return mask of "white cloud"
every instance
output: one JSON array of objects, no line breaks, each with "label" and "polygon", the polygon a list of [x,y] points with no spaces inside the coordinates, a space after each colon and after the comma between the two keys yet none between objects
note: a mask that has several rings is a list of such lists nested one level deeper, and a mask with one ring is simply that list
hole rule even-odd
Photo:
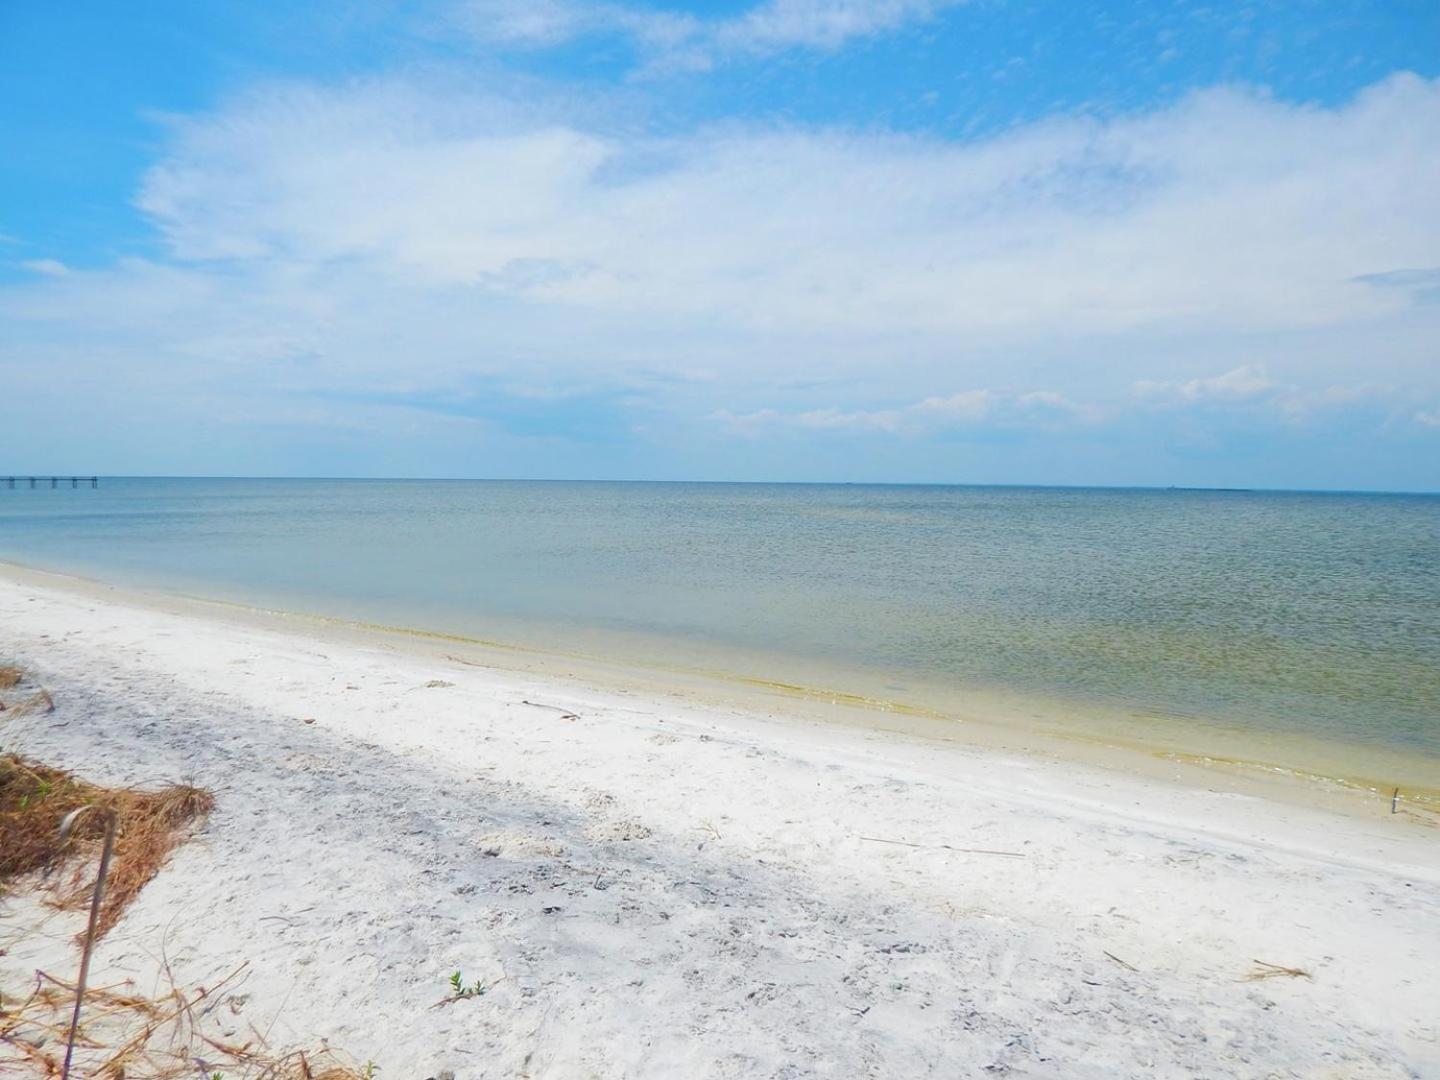
[{"label": "white cloud", "polygon": [[1376,266],[1408,266],[1440,246],[1440,84],[1402,76],[1335,110],[1290,106],[1229,89],[1199,94],[1158,113],[1101,122],[1080,118],[1046,122],[977,143],[829,131],[722,129],[663,139],[621,134],[478,96],[459,101],[393,82],[335,91],[277,87],[222,114],[179,123],[170,153],[147,177],[140,201],[182,260],[360,261],[375,270],[525,299],[642,315],[719,318],[770,331],[924,332],[1000,341],[1043,334],[1124,332],[1139,327],[1245,330],[1324,325],[1392,313],[1411,303],[1404,291],[1370,288],[1351,279]]},{"label": "white cloud", "polygon": [[789,412],[768,408],[738,415],[727,410],[717,410],[710,418],[734,433],[751,435],[778,428],[922,435],[945,429],[985,426],[1051,428],[1089,422],[1101,416],[1101,410],[1077,403],[1051,390],[1016,393],[974,388],[946,396],[931,396],[897,408],[847,410],[828,408]]},{"label": "white cloud", "polygon": [[1417,411],[1414,415],[1414,419],[1423,426],[1435,428],[1440,428],[1440,408],[1432,410],[1425,410]]},{"label": "white cloud", "polygon": [[953,6],[958,0],[769,0],[738,17],[715,26],[711,35],[717,49],[763,53],[794,46],[827,49],[837,48],[851,39],[894,30],[910,22],[928,20],[943,8]]},{"label": "white cloud", "polygon": [[597,34],[618,33],[633,37],[637,44],[648,50],[662,50],[693,42],[702,29],[701,21],[685,13],[634,7],[622,4],[576,0],[466,0],[454,7],[454,20],[466,31],[483,41],[515,47],[542,48]]},{"label": "white cloud", "polygon": [[1371,383],[1336,385],[1309,388],[1273,379],[1264,365],[1245,365],[1219,375],[1179,381],[1138,381],[1132,388],[1132,395],[1144,405],[1163,409],[1197,406],[1231,407],[1247,405],[1273,409],[1290,422],[1299,423],[1326,411],[1365,405],[1392,405],[1396,396],[1395,388]]},{"label": "white cloud", "polygon": [[[787,411],[770,407],[739,414],[722,408],[709,417],[732,433],[753,436],[776,430],[850,431],[922,436],[948,429],[984,427],[1057,431],[1112,424],[1156,408],[1171,409],[1204,406],[1229,410],[1242,405],[1259,407],[1291,424],[1301,424],[1327,411],[1372,404],[1388,412],[1403,404],[1403,397],[1391,388],[1370,384],[1336,385],[1311,390],[1275,381],[1260,367],[1250,366],[1213,376],[1172,382],[1141,382],[1132,387],[1130,400],[1080,402],[1054,391],[1019,392],[976,389],[945,396],[930,396],[903,406],[879,409],[829,407]],[[1414,419],[1427,426],[1440,426],[1440,412],[1418,412]]]},{"label": "white cloud", "polygon": [[909,23],[925,21],[962,0],[769,0],[729,18],[701,18],[686,12],[580,0],[467,0],[456,7],[456,19],[467,31],[485,41],[508,46],[544,48],[591,35],[620,34],[631,37],[644,55],[648,70],[705,69],[726,58],[764,56],[794,48],[834,50],[855,39],[896,30]]},{"label": "white cloud", "polygon": [[[1399,76],[1336,108],[1299,107],[1236,89],[1215,89],[1154,112],[1105,120],[1065,117],[975,141],[818,129],[727,126],[656,138],[595,106],[527,90],[524,99],[399,77],[334,87],[283,85],[259,89],[213,114],[177,119],[139,197],[168,254],[0,287],[0,364],[8,375],[63,371],[107,399],[196,418],[207,400],[235,409],[331,396],[326,415],[355,415],[384,441],[388,401],[473,393],[476,385],[590,387],[613,412],[641,409],[654,430],[717,415],[706,431],[928,433],[992,427],[1024,432],[1069,431],[1129,416],[1165,426],[1171,408],[1191,407],[1197,424],[1231,411],[1275,428],[1382,406],[1408,422],[1440,393],[1433,349],[1440,307],[1356,278],[1431,264],[1440,245],[1440,83]],[[655,377],[705,371],[707,381]]]},{"label": "white cloud", "polygon": [[1164,404],[1190,404],[1216,401],[1229,402],[1250,400],[1275,390],[1278,384],[1270,377],[1263,366],[1246,365],[1213,377],[1191,379],[1184,382],[1138,381],[1134,388],[1136,396],[1144,400]]}]

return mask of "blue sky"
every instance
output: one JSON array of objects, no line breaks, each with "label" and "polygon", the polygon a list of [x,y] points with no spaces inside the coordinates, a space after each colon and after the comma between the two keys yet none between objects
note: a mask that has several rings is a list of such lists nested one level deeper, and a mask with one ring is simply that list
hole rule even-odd
[{"label": "blue sky", "polygon": [[1432,3],[1080,3],[989,0],[764,0],[703,4],[488,0],[423,3],[11,3],[0,7],[0,371],[7,390],[0,471],[1003,482],[1440,489],[1440,7]]}]

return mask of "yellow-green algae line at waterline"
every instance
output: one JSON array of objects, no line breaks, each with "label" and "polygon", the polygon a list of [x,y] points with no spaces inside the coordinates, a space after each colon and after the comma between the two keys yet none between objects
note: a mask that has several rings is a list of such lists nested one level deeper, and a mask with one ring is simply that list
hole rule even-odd
[{"label": "yellow-green algae line at waterline", "polygon": [[[1365,775],[1340,775],[1300,769],[1261,759],[1182,751],[1138,740],[1045,727],[1037,732],[1048,738],[1091,745],[1116,747],[1155,758],[1208,769],[1267,773],[1314,785],[1334,785],[1358,794],[1388,798],[1398,786],[1403,805],[1440,816],[1440,788],[1414,784],[1402,785]],[[693,667],[651,659],[623,661],[648,669],[765,691],[797,699],[959,725],[965,723],[965,718],[930,707],[825,688],[743,675],[719,669]],[[565,659],[600,665],[614,664],[616,660],[595,654],[555,648],[543,648],[449,632],[252,605],[241,602],[182,594],[187,600],[284,619],[365,632],[391,634],[423,640],[449,643],[547,659]],[[1001,728],[1005,722],[986,721]]]},{"label": "yellow-green algae line at waterline", "polygon": [[[596,664],[615,663],[612,659],[600,655],[555,648],[542,648],[448,632],[251,605],[240,602],[182,594],[185,599],[274,617],[362,631],[401,635],[426,640],[440,641],[545,658],[564,658]],[[629,661],[653,670],[664,671],[774,691],[796,697],[866,709],[959,723],[959,718],[934,709],[847,692],[740,675],[718,669],[698,668],[653,659]]]}]

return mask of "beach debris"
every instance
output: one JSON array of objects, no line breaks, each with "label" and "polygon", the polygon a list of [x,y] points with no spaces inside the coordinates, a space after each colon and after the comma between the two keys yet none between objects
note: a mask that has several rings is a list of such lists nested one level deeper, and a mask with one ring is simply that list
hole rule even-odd
[{"label": "beach debris", "polygon": [[526,700],[522,700],[522,704],[529,706],[555,711],[561,714],[560,718],[563,720],[572,721],[579,719],[579,715],[565,708]]},{"label": "beach debris", "polygon": [[56,705],[50,693],[42,688],[27,698],[9,707],[8,711],[15,717],[27,715],[34,713],[47,714],[53,711]]},{"label": "beach debris", "polygon": [[81,962],[76,984],[75,1001],[67,1037],[66,1051],[61,1071],[61,1080],[68,1080],[72,1064],[75,1042],[78,1031],[94,944],[97,937],[97,927],[116,836],[118,816],[114,808],[98,809],[92,805],[84,805],[67,813],[59,828],[61,846],[68,843],[78,821],[88,812],[94,810],[105,819],[105,832],[82,950]]},{"label": "beach debris", "polygon": [[455,1000],[483,996],[489,988],[478,980],[469,986],[464,983],[461,971],[457,970],[451,974],[449,981]]},{"label": "beach debris", "polygon": [[[189,826],[214,808],[212,794],[188,785],[171,785],[156,789],[106,788],[77,779],[71,773],[13,754],[0,755],[0,886],[36,872],[54,870],[77,863],[99,846],[107,830],[107,813],[118,817],[118,831],[114,844],[115,868],[96,923],[96,938],[103,936],[164,863]],[[91,899],[91,883],[80,869],[55,884],[60,907],[80,908]],[[70,814],[88,806],[101,812],[81,815],[71,820],[68,832],[62,836],[56,828]]]},{"label": "beach debris", "polygon": [[445,654],[446,658],[457,663],[467,666],[476,667],[486,667],[487,665],[478,661],[472,660],[453,654]]},{"label": "beach debris", "polygon": [[1108,958],[1120,966],[1132,972],[1139,970],[1134,966],[1110,952],[1102,950],[1103,954]]},{"label": "beach debris", "polygon": [[1259,981],[1278,977],[1303,978],[1313,981],[1313,976],[1307,971],[1303,969],[1274,964],[1258,960],[1251,960],[1254,967],[1251,972],[1244,976],[1243,981]]},{"label": "beach debris", "polygon": [[424,684],[425,688],[433,689],[440,688],[449,688],[454,686],[454,683],[441,679],[433,679],[428,681]]},{"label": "beach debris", "polygon": [[[263,1075],[269,1080],[363,1080],[374,1073],[352,1067],[330,1049],[271,1054],[260,1036],[239,1046],[229,1041],[230,1031],[203,1031],[202,1024],[218,1022],[205,999],[216,998],[244,974],[245,964],[209,986],[182,992],[171,976],[169,993],[152,998],[136,993],[130,983],[90,987],[92,949],[184,837],[188,827],[214,807],[211,793],[181,784],[148,790],[103,787],[80,780],[66,771],[12,754],[0,755],[0,886],[44,872],[61,908],[89,906],[88,926],[77,942],[82,947],[79,976],[73,984],[38,970],[27,995],[4,993],[0,1019],[0,1074],[14,1064],[35,1077],[102,1076],[190,1076],[199,1062],[203,1074]],[[92,885],[83,868],[84,858],[98,847],[100,860]],[[232,1014],[244,997],[231,994]],[[56,871],[78,863],[68,876]]]},{"label": "beach debris", "polygon": [[23,679],[24,673],[20,667],[9,664],[0,664],[0,689],[9,689],[18,685]]},{"label": "beach debris", "polygon": [[[243,1043],[234,1042],[215,1004],[248,972],[245,963],[209,986],[181,991],[166,964],[169,991],[152,997],[139,994],[129,982],[88,989],[85,1000],[92,1005],[74,1043],[74,1074],[89,1077],[146,1077],[155,1080],[197,1076],[232,1076],[271,1080],[373,1080],[376,1070],[372,1064],[359,1068],[331,1047],[274,1053],[257,1031]],[[27,995],[22,1000],[7,995],[5,1009],[0,1012],[0,1074],[52,1078],[61,1074],[61,1063],[44,1049],[63,1028],[59,1016],[69,1009],[77,987],[39,970]]]},{"label": "beach debris", "polygon": [[858,840],[922,849],[943,849],[958,853],[990,855],[1008,857],[1026,857],[1027,853],[987,849],[968,848],[945,844],[924,844],[900,840],[866,836],[856,836]]},{"label": "beach debris", "polygon": [[479,998],[485,995],[496,986],[506,981],[506,976],[487,984],[479,980],[467,985],[460,970],[456,970],[449,976],[448,981],[451,991],[450,995],[435,1004],[432,1008],[436,1008],[459,1001]]}]

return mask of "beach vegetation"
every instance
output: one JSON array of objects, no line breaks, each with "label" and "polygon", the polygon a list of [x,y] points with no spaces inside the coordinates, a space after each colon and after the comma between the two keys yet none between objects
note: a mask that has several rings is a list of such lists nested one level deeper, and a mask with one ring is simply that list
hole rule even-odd
[{"label": "beach vegetation", "polygon": [[[88,988],[85,995],[86,1009],[75,1044],[76,1056],[72,1077],[93,1077],[111,1080],[256,1080],[375,1080],[374,1073],[354,1065],[338,1051],[323,1045],[317,1050],[273,1051],[257,1033],[239,1042],[226,1032],[216,1007],[246,974],[244,965],[209,986],[182,990],[171,979],[169,988],[141,994],[130,982]],[[0,1013],[0,1075],[17,1080],[52,1080],[61,1075],[61,1059],[65,1051],[65,1030],[74,1001],[74,986],[67,980],[42,971],[34,973],[26,994],[8,995],[5,1011]]]},{"label": "beach vegetation", "polygon": [[[211,793],[189,785],[167,785],[148,790],[137,788],[106,788],[78,778],[67,771],[9,753],[0,756],[0,888],[9,888],[37,875],[49,882],[61,909],[77,909],[89,902],[94,883],[87,870],[103,836],[107,814],[114,813],[117,823],[113,868],[96,926],[97,938],[110,929],[148,881],[159,871],[188,830],[215,806]],[[61,822],[73,812],[87,807],[101,812],[80,815],[67,836],[61,834]]]},{"label": "beach vegetation", "polygon": [[460,970],[456,970],[450,976],[448,981],[452,992],[446,1001],[455,1001],[476,998],[483,996],[489,991],[489,986],[478,980],[471,984],[467,985]]},{"label": "beach vegetation", "polygon": [[[333,1048],[273,1053],[260,1036],[235,1043],[218,1023],[216,1005],[232,995],[248,969],[246,963],[209,985],[182,990],[166,962],[163,971],[169,990],[140,993],[130,981],[84,988],[85,1009],[74,1017],[77,989],[73,976],[37,971],[20,988],[0,987],[0,1076],[52,1078],[63,1074],[62,1058],[75,1051],[76,1075],[144,1080],[176,1080],[196,1076],[216,1080],[375,1080],[377,1066],[355,1067]],[[116,823],[112,864],[96,922],[97,934],[111,927],[195,824],[214,808],[213,795],[194,786],[174,784],[148,789],[103,787],[39,762],[9,752],[0,756],[0,889],[30,884],[52,893],[49,903],[62,909],[82,908],[93,896],[92,868],[108,823]],[[66,1038],[72,1019],[78,1019],[78,1027]]]}]

